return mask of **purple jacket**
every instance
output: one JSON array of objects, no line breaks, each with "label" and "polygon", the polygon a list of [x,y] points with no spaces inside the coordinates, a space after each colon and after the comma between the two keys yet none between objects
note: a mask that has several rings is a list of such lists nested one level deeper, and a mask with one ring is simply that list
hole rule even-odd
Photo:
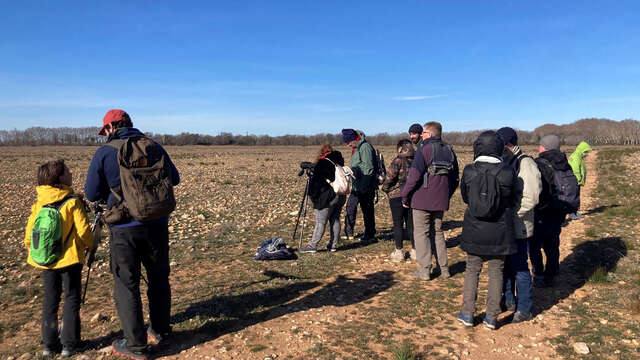
[{"label": "purple jacket", "polygon": [[458,186],[459,180],[459,168],[457,162],[457,158],[454,153],[455,160],[451,171],[448,176],[442,175],[428,176],[428,185],[425,189],[423,185],[423,178],[427,171],[428,165],[431,161],[433,153],[433,148],[430,143],[442,140],[438,137],[434,137],[426,139],[416,153],[415,157],[410,169],[407,181],[402,191],[402,200],[403,204],[409,204],[411,208],[420,210],[431,211],[447,211],[449,208],[449,201]]}]

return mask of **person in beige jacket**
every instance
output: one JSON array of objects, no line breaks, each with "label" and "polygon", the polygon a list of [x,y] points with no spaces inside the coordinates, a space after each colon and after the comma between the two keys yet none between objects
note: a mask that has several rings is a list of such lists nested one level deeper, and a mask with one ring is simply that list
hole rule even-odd
[{"label": "person in beige jacket", "polygon": [[541,175],[533,158],[525,155],[517,144],[517,133],[511,128],[505,127],[496,131],[503,139],[505,143],[503,158],[504,163],[508,164],[516,171],[517,179],[515,188],[516,198],[516,215],[514,219],[515,236],[518,247],[518,253],[506,257],[504,273],[504,292],[503,301],[507,310],[515,312],[512,322],[520,322],[529,320],[533,317],[531,313],[532,303],[532,285],[531,276],[528,266],[528,249],[529,239],[534,235],[534,209],[538,202],[542,186]]}]

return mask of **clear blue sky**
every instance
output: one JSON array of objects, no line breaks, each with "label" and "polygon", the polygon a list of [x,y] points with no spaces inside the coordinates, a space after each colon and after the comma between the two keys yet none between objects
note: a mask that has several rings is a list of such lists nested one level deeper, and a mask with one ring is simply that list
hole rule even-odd
[{"label": "clear blue sky", "polygon": [[338,133],[342,127],[361,128],[368,134],[406,131],[412,122],[441,121],[447,131],[512,126],[529,130],[545,123],[568,123],[583,117],[640,118],[640,1],[630,1],[288,1],[0,1],[0,130],[33,126],[98,126],[106,110],[119,107],[128,111],[139,129],[160,133],[198,132],[212,134],[223,132],[281,135],[286,134]]}]

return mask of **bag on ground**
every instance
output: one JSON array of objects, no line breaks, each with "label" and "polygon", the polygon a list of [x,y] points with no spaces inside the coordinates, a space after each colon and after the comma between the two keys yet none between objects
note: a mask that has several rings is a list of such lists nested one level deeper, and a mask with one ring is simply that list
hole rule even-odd
[{"label": "bag on ground", "polygon": [[480,167],[474,164],[476,175],[469,180],[468,203],[468,210],[473,217],[480,219],[490,219],[495,217],[499,212],[501,208],[501,191],[497,176],[501,168],[500,166],[490,167]]},{"label": "bag on ground", "polygon": [[[76,196],[70,196],[58,202],[46,205],[42,207],[36,216],[31,236],[30,249],[29,253],[32,260],[37,264],[43,266],[47,266],[56,262],[62,254],[63,245],[62,232],[62,218],[59,210],[65,202]],[[73,231],[73,227],[67,236],[66,241]]]},{"label": "bag on ground", "polygon": [[254,257],[255,260],[286,260],[297,259],[297,256],[294,251],[288,248],[283,238],[272,238],[261,242]]}]

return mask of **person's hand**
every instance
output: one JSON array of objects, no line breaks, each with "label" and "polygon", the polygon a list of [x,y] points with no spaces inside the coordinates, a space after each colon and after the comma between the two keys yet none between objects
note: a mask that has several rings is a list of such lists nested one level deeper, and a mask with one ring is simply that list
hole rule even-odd
[{"label": "person's hand", "polygon": [[405,203],[403,202],[402,204],[403,208],[409,208],[409,206]]}]

